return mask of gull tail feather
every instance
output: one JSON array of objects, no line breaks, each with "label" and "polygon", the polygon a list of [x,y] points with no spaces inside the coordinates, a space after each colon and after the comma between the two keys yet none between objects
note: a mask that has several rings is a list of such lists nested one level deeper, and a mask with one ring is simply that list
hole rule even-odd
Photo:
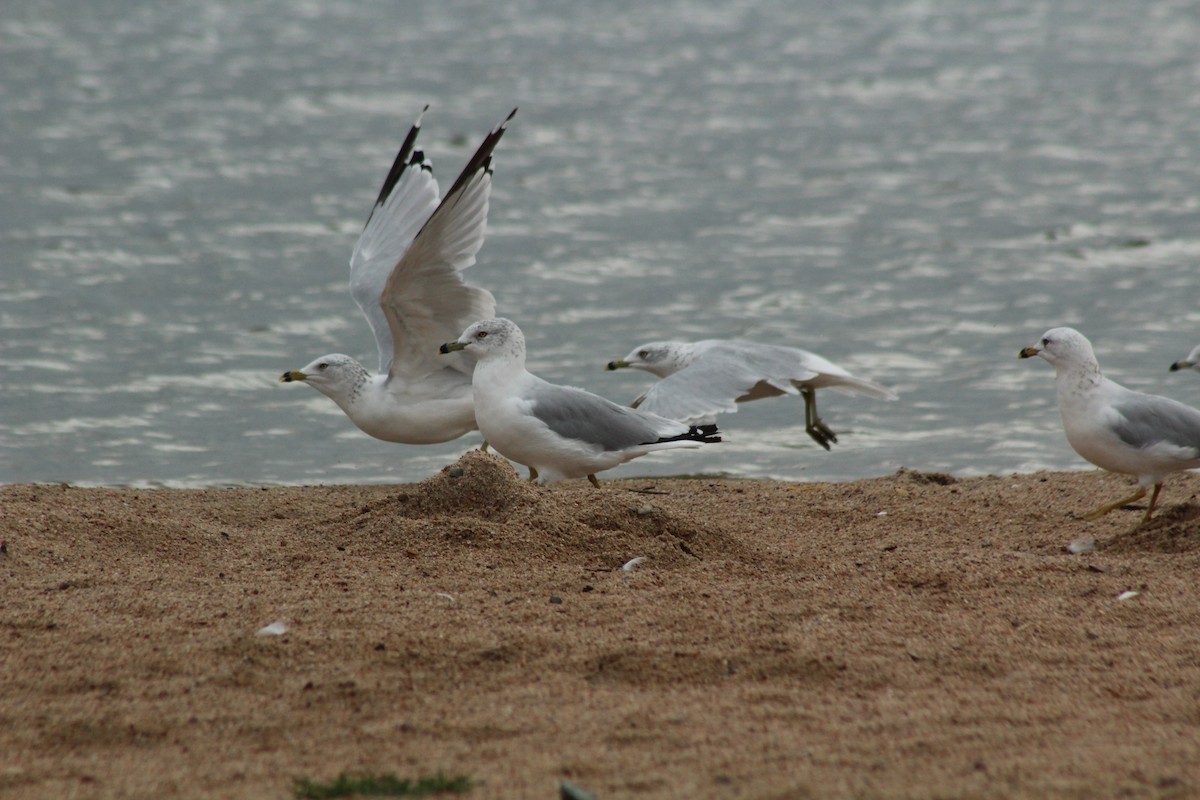
[{"label": "gull tail feather", "polygon": [[704,444],[721,442],[722,439],[715,424],[690,426],[687,432],[673,436],[660,438],[656,442],[644,444],[661,444],[673,442],[694,442]]}]

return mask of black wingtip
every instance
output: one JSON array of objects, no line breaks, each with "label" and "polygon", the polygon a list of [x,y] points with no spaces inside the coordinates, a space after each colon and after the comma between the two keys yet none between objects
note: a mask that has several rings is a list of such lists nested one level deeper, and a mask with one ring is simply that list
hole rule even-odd
[{"label": "black wingtip", "polygon": [[406,143],[410,143],[408,139],[415,139],[416,132],[420,130],[424,114],[430,109],[430,105],[426,103],[416,117],[413,123],[409,133],[406,139]]},{"label": "black wingtip", "polygon": [[702,443],[717,443],[723,441],[715,424],[707,424],[709,425],[690,426],[687,432],[674,436],[660,438],[656,443],[660,443],[676,441],[694,441]]},{"label": "black wingtip", "polygon": [[[398,151],[390,170],[382,185],[366,224],[368,224],[376,209],[385,203],[407,169],[411,167],[431,169],[425,161],[424,152],[416,149],[415,145],[421,126],[423,116],[431,106],[426,103],[412,125],[402,145]],[[503,121],[490,131],[475,154],[465,167],[454,184],[444,197],[444,201],[455,196],[475,174],[481,171],[491,172],[491,153],[519,109],[515,107]]]},{"label": "black wingtip", "polygon": [[[423,114],[431,107],[426,104],[412,125],[403,143],[399,149],[387,176],[383,183],[372,211],[373,216],[374,209],[385,203],[407,168],[424,163],[424,152],[415,149],[415,144],[420,131]],[[369,216],[367,222],[371,221]]]},{"label": "black wingtip", "polygon": [[472,179],[481,171],[491,175],[491,160],[492,152],[505,132],[507,123],[515,116],[518,109],[514,108],[504,120],[489,132],[474,154],[464,167],[451,187],[444,195],[441,202],[422,228],[422,232],[443,209],[457,203],[461,197],[463,191]]}]

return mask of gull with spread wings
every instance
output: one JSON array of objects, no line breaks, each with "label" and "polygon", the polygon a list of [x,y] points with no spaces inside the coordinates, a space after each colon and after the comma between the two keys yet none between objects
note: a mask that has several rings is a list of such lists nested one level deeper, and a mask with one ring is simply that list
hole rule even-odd
[{"label": "gull with spread wings", "polygon": [[713,423],[719,413],[736,413],[739,403],[767,397],[800,394],[805,402],[806,433],[827,451],[838,436],[817,416],[816,389],[826,387],[849,394],[859,394],[885,400],[898,399],[892,391],[872,381],[856,377],[841,367],[814,353],[782,345],[723,340],[705,340],[697,342],[666,341],[646,343],[635,348],[623,359],[610,361],[606,367],[609,371],[630,367],[650,372],[661,378],[632,403],[634,407],[689,424]]},{"label": "gull with spread wings", "polygon": [[350,291],[374,333],[379,353],[378,373],[372,374],[354,358],[340,353],[322,356],[301,369],[283,373],[281,382],[304,381],[333,400],[362,431],[378,439],[405,444],[430,444],[452,440],[477,428],[472,393],[473,360],[462,356],[438,357],[439,344],[458,336],[470,323],[495,316],[495,299],[489,291],[466,283],[461,272],[473,265],[484,238],[492,176],[491,155],[517,109],[490,132],[442,199],[429,161],[415,145],[421,122],[419,115],[397,155],[350,259]]}]

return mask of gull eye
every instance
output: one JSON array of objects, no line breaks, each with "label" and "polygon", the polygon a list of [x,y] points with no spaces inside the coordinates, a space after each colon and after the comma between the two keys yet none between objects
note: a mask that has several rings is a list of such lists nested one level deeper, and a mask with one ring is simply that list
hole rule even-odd
[{"label": "gull eye", "polygon": [[324,371],[325,370],[329,367],[329,363],[323,362],[318,365],[318,370]]},{"label": "gull eye", "polygon": [[1051,344],[1051,340],[1047,337],[1044,337],[1041,343],[1043,347],[1049,346]]},{"label": "gull eye", "polygon": [[649,350],[642,350],[637,353],[639,359],[644,360],[649,356]]},{"label": "gull eye", "polygon": [[488,332],[485,330],[481,330],[476,333],[476,339],[484,339],[488,336]]}]

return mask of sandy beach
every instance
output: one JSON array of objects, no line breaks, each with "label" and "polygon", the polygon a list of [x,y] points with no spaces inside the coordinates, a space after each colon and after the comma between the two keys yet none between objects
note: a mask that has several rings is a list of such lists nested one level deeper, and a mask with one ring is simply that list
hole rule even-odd
[{"label": "sandy beach", "polygon": [[[553,798],[564,779],[606,798],[1182,798],[1200,793],[1200,475],[1169,480],[1154,521],[1139,527],[1142,509],[1122,509],[1092,523],[1080,515],[1129,491],[1130,479],[1093,471],[960,479],[911,471],[846,484],[788,483],[687,478],[529,485],[497,457],[472,452],[427,481],[413,485],[175,490],[85,489],[52,484],[0,487],[0,674],[0,796],[7,798],[290,798],[298,777],[326,780],[344,772],[466,775],[474,798]],[[282,635],[256,635],[276,620],[288,627]]]}]

